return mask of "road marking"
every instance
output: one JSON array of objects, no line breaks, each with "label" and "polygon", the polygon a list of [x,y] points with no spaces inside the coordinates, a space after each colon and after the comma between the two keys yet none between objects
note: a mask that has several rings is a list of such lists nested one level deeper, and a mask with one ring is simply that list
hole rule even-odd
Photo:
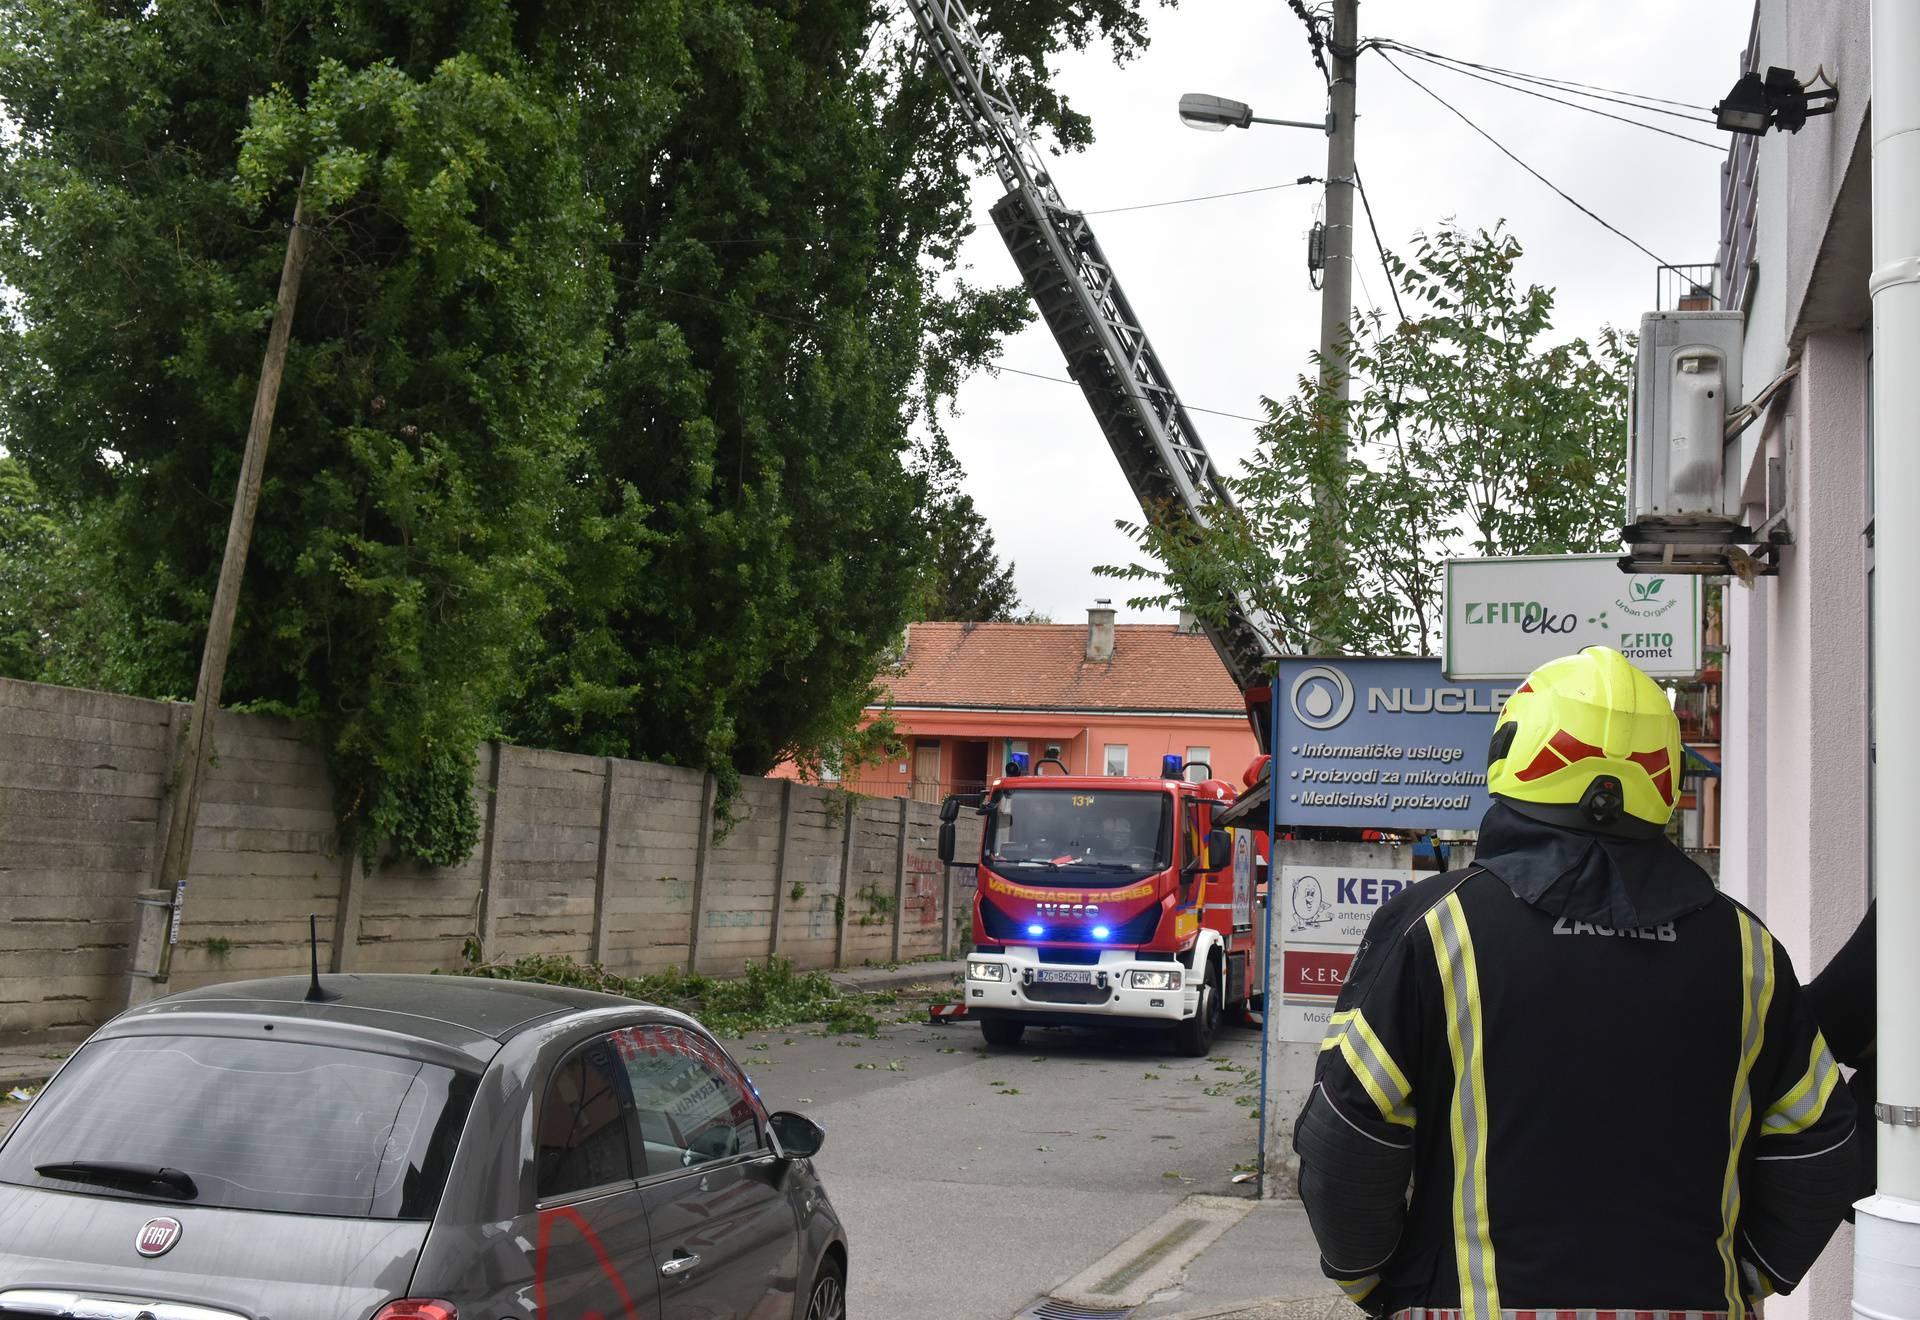
[{"label": "road marking", "polygon": [[1151,1296],[1176,1282],[1183,1269],[1251,1211],[1256,1202],[1239,1198],[1197,1195],[1187,1198],[1072,1279],[1051,1291],[1052,1298],[1085,1306],[1120,1308],[1143,1305]]}]

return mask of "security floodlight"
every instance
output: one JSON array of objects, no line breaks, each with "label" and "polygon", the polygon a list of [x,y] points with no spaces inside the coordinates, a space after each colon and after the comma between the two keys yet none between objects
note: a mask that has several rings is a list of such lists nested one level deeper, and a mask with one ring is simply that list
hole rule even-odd
[{"label": "security floodlight", "polygon": [[1189,127],[1204,131],[1223,132],[1229,127],[1248,128],[1252,122],[1252,108],[1246,103],[1208,94],[1190,93],[1182,96],[1179,102],[1179,114],[1182,121]]},{"label": "security floodlight", "polygon": [[1771,111],[1767,104],[1763,83],[1759,73],[1748,72],[1740,78],[1724,100],[1715,107],[1717,126],[1722,130],[1758,136],[1764,134],[1771,125]]},{"label": "security floodlight", "polygon": [[1764,135],[1771,126],[1796,134],[1811,116],[1834,113],[1838,89],[1831,85],[1811,90],[1798,79],[1794,71],[1775,66],[1768,69],[1764,78],[1756,72],[1744,73],[1725,99],[1714,107],[1717,126],[1722,130],[1754,136]]}]

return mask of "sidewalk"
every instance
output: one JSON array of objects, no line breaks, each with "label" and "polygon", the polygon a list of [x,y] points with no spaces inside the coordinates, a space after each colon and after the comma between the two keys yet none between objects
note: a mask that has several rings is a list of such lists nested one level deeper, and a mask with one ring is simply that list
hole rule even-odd
[{"label": "sidewalk", "polygon": [[894,967],[883,966],[860,967],[828,972],[829,978],[843,993],[870,993],[921,984],[944,985],[952,978],[963,975],[966,963],[964,959],[901,963]]},{"label": "sidewalk", "polygon": [[1318,1251],[1302,1208],[1297,1201],[1254,1202],[1250,1212],[1190,1263],[1174,1286],[1162,1290],[1132,1314],[1129,1320],[1358,1320],[1359,1313],[1318,1269]]},{"label": "sidewalk", "polygon": [[0,1050],[0,1096],[17,1087],[36,1087],[44,1083],[58,1065],[78,1046],[49,1044],[41,1047],[23,1047]]}]

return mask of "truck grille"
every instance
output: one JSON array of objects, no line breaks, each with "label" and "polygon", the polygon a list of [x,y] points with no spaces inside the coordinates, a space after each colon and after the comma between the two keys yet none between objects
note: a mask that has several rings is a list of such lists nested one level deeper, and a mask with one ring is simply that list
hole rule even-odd
[{"label": "truck grille", "polygon": [[1079,1005],[1095,1005],[1107,1003],[1113,993],[1107,986],[1083,984],[1059,984],[1048,982],[1034,982],[1021,987],[1023,995],[1034,1002]]}]

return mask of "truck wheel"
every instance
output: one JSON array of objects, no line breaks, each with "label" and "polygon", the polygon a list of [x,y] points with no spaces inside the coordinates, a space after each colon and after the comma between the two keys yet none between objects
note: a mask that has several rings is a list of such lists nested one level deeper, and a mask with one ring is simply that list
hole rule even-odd
[{"label": "truck wheel", "polygon": [[992,1047],[1009,1048],[1019,1046],[1024,1033],[1025,1024],[1004,1019],[983,1019],[980,1024],[985,1044]]},{"label": "truck wheel", "polygon": [[1173,1029],[1173,1042],[1176,1052],[1187,1057],[1204,1057],[1210,1053],[1222,1014],[1220,986],[1221,975],[1218,963],[1210,961],[1206,980],[1201,987],[1198,1008],[1194,1017],[1181,1022]]}]

